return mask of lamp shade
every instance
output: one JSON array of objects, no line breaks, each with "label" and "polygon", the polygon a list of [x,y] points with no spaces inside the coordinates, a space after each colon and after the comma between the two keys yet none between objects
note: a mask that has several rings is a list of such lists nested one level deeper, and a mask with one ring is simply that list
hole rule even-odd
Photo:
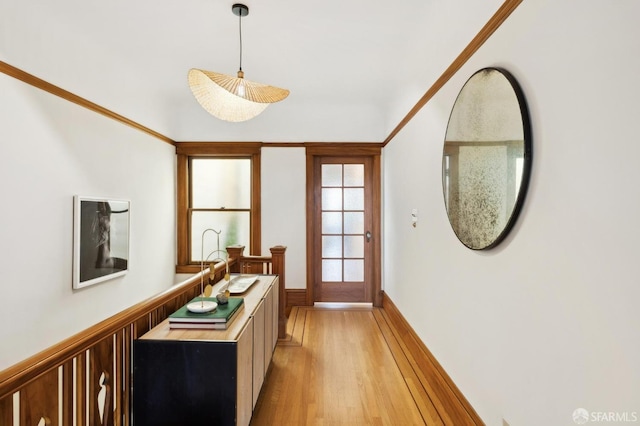
[{"label": "lamp shade", "polygon": [[240,122],[248,120],[256,116],[266,109],[269,104],[283,100],[290,94],[288,90],[245,80],[241,71],[238,72],[238,78],[219,73],[194,68],[188,72],[188,83],[193,94],[202,107],[211,114],[220,119],[231,122]]}]

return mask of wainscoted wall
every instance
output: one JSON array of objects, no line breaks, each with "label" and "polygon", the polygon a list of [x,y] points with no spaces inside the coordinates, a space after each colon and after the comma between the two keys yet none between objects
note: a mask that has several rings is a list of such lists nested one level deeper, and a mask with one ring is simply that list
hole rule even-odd
[{"label": "wainscoted wall", "polygon": [[[2,204],[0,211],[0,267],[3,276],[0,291],[2,306],[0,313],[0,341],[5,342],[0,353],[0,370],[5,368],[128,307],[169,287],[173,282],[175,263],[175,151],[172,146],[136,129],[129,127],[0,73],[0,139],[3,145],[0,160],[0,197]],[[125,276],[72,292],[73,198],[75,194],[126,199],[131,201],[131,235],[130,270]]]},{"label": "wainscoted wall", "polygon": [[[488,425],[571,425],[574,411],[640,413],[640,343],[639,276],[637,272],[640,210],[637,123],[640,112],[640,59],[638,55],[640,32],[635,17],[640,16],[640,3],[634,0],[620,0],[613,5],[593,0],[523,2],[461,69],[384,149],[384,290],[481,417]],[[477,69],[495,65],[511,71],[522,86],[531,114],[533,138],[533,169],[528,196],[517,224],[505,241],[494,250],[478,252],[465,248],[456,238],[448,222],[442,194],[441,161],[444,135],[450,111],[461,86]],[[411,227],[411,209],[419,209],[418,227]]]}]

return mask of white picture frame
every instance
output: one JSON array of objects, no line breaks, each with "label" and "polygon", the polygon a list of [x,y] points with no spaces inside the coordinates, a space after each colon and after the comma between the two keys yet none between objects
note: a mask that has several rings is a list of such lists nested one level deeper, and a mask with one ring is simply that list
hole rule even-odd
[{"label": "white picture frame", "polygon": [[126,200],[100,197],[90,197],[75,195],[74,203],[73,289],[79,289],[125,275],[129,269],[130,239],[130,201]]}]

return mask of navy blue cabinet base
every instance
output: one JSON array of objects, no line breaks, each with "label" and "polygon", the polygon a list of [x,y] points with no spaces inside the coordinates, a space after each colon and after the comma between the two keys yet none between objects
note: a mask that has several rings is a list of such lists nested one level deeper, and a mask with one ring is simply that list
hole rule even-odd
[{"label": "navy blue cabinet base", "polygon": [[215,345],[199,342],[136,340],[134,344],[134,376],[133,413],[135,426],[218,425],[236,425],[236,398],[237,344],[233,342],[223,342]]}]

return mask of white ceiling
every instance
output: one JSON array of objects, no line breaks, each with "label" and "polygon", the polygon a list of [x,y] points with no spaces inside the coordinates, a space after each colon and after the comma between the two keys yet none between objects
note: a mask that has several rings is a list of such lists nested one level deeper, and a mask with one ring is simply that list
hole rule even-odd
[{"label": "white ceiling", "polygon": [[501,4],[500,0],[477,2],[461,0],[297,0],[245,0],[251,12],[242,20],[243,48],[243,69],[247,79],[288,89],[292,92],[287,99],[271,106],[257,118],[243,123],[225,123],[211,116],[198,105],[187,86],[187,71],[193,67],[235,75],[239,64],[238,18],[230,12],[233,1],[211,0],[114,0],[103,2],[80,0],[0,0],[0,59],[25,71],[98,104],[178,141],[243,141],[298,142],[308,141],[381,142],[477,33]]}]

